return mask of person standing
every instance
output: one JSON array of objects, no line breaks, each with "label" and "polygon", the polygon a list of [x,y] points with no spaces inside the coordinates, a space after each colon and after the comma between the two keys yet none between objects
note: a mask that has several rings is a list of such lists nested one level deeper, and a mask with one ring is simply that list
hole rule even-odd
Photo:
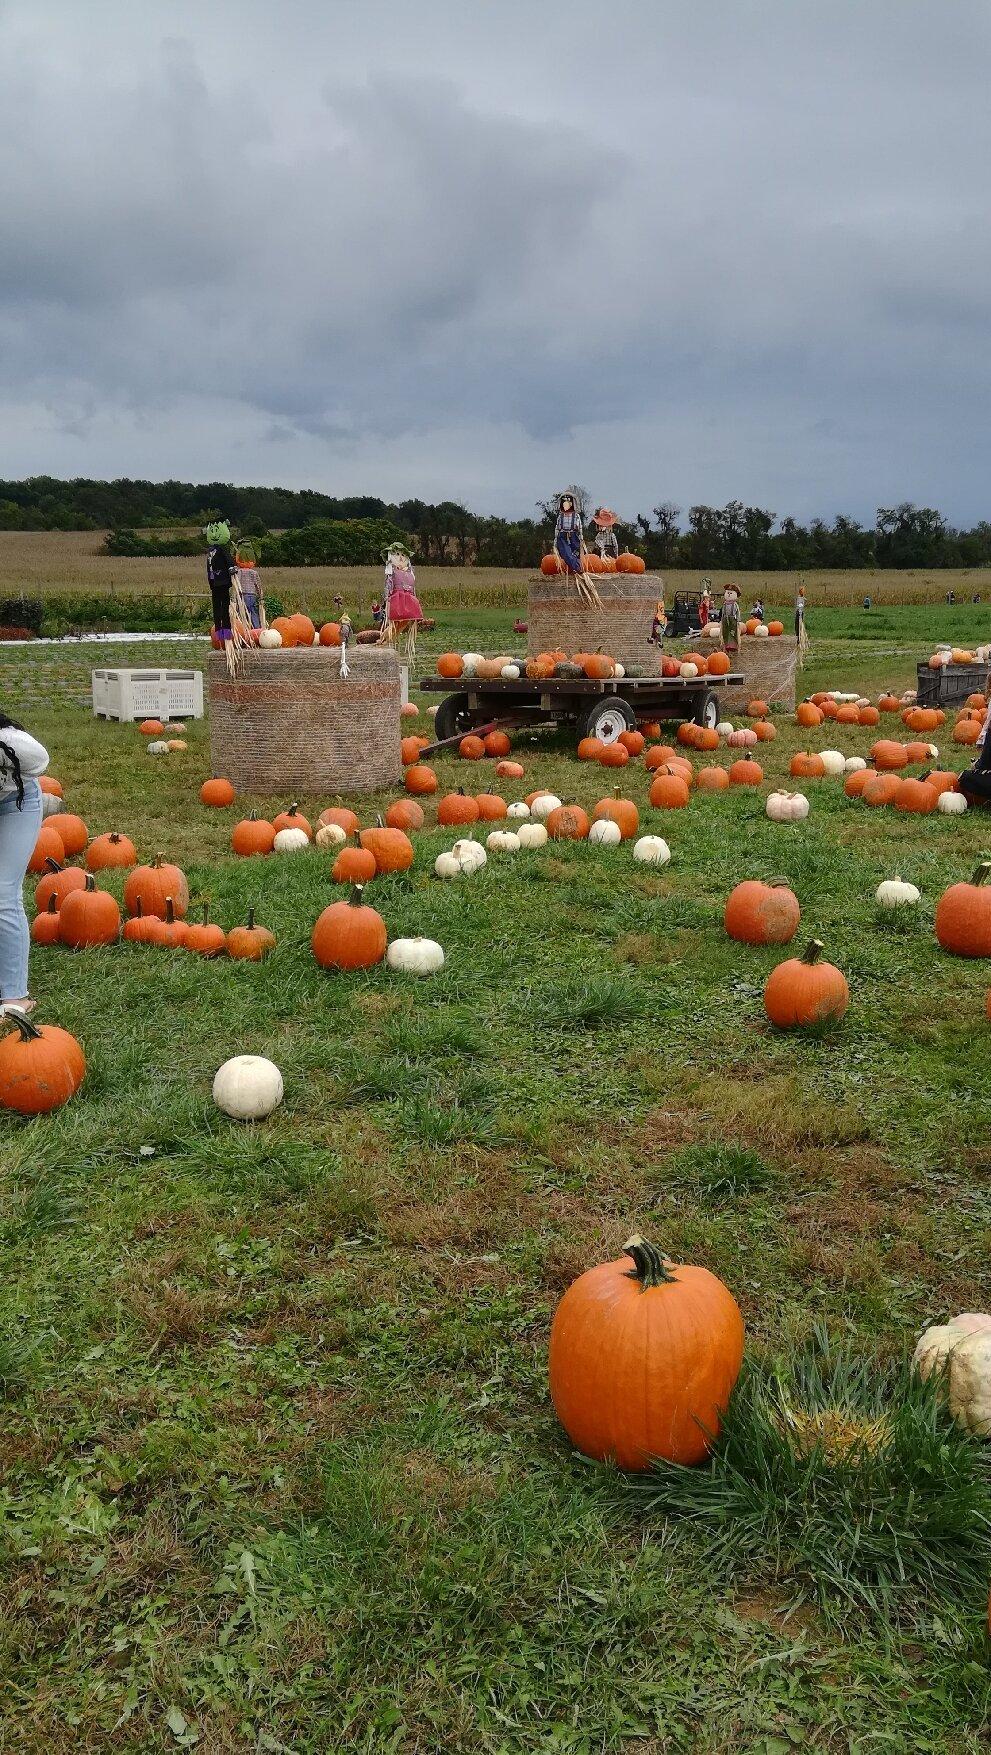
[{"label": "person standing", "polygon": [[23,901],[23,882],[42,822],[42,794],[38,779],[48,767],[48,751],[17,723],[0,713],[0,1015],[14,1009],[29,1014],[35,1005],[28,992],[29,927]]},{"label": "person standing", "polygon": [[213,627],[221,642],[229,642],[231,634],[231,593],[236,574],[236,565],[231,546],[231,533],[227,521],[218,521],[207,525],[205,533],[209,545],[207,555],[207,576],[212,605]]}]

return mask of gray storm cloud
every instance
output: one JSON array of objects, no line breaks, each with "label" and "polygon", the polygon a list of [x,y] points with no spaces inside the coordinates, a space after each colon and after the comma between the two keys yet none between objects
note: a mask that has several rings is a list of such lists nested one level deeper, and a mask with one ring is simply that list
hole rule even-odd
[{"label": "gray storm cloud", "polygon": [[985,179],[990,128],[981,82],[989,22],[980,7],[854,6],[620,4],[607,19],[587,4],[489,7],[286,4],[277,14],[254,4],[125,8],[110,0],[86,13],[59,4],[0,12],[0,472],[232,476],[374,492],[467,498],[480,509],[527,510],[547,482],[578,474],[627,506],[741,494],[783,511],[871,511],[878,500],[905,495],[934,500],[962,521],[987,513],[985,417],[991,313]]}]

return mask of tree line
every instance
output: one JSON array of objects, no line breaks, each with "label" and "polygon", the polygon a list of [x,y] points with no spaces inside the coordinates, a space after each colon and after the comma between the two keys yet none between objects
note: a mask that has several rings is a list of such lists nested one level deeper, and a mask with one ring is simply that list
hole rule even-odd
[{"label": "tree line", "polygon": [[[211,483],[71,480],[41,476],[18,482],[0,480],[0,530],[109,530],[108,549],[116,554],[182,554],[199,551],[202,525],[219,516],[227,517],[242,536],[259,539],[268,564],[311,565],[354,564],[359,557],[377,561],[380,544],[396,532],[403,533],[419,561],[433,565],[535,567],[548,548],[556,507],[553,497],[536,502],[534,516],[515,520],[479,515],[456,502],[429,503],[414,498],[393,504],[372,496],[331,496],[307,490]],[[748,571],[985,566],[991,564],[991,522],[982,519],[971,529],[956,529],[938,510],[906,502],[878,509],[872,527],[843,514],[806,523],[735,499],[720,508],[697,503],[686,510],[660,498],[656,507],[623,520],[619,537],[651,566]],[[572,489],[586,518],[594,504],[585,488]]]}]

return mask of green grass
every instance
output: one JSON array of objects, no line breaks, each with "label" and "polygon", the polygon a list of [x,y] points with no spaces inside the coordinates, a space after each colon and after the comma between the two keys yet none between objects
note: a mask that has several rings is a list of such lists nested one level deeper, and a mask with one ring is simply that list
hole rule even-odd
[{"label": "green grass", "polygon": [[[254,907],[279,940],[265,965],[210,963],[139,948],[35,955],[32,980],[44,1011],[83,1041],[90,1069],[79,1097],[48,1121],[0,1121],[0,1662],[0,1746],[32,1751],[263,1750],[691,1751],[888,1748],[977,1752],[989,1709],[983,1549],[959,1566],[926,1513],[913,1579],[925,1636],[878,1582],[844,1620],[824,1568],[832,1532],[842,1577],[854,1578],[850,1509],[821,1497],[812,1558],[764,1494],[757,1514],[725,1516],[726,1554],[688,1505],[663,1511],[571,1454],[547,1401],[544,1358],[553,1305],[571,1278],[638,1228],[724,1277],[743,1307],[754,1383],[803,1355],[817,1325],[868,1367],[873,1393],[911,1395],[893,1371],[925,1321],[986,1303],[991,1217],[983,967],[940,954],[930,929],[936,898],[991,845],[988,821],[869,812],[817,781],[806,825],[770,825],[760,793],[696,796],[685,812],[653,812],[639,765],[621,781],[674,853],[665,869],[635,866],[627,850],[558,844],[445,885],[431,871],[451,831],[423,830],[411,872],[375,881],[373,899],[393,934],[422,931],[446,946],[444,973],[417,983],[378,970],[334,979],[312,963],[308,934],[331,893],[325,856],[246,862],[228,856],[231,813],[202,810],[197,789],[208,768],[206,727],[191,725],[187,755],[151,762],[135,729],[94,723],[84,704],[91,651],[0,652],[0,692],[49,745],[69,801],[95,833],[117,827],[177,858],[224,926]],[[720,926],[726,892],[741,876],[784,874],[852,987],[843,1026],[813,1040],[771,1033],[760,989],[780,953],[731,944]],[[806,687],[907,685],[923,652],[907,625],[891,645],[817,635]],[[269,1123],[241,1129],[213,1109],[210,1082],[221,1060],[247,1049],[272,1056],[285,1074],[286,1102]],[[615,781],[573,760],[567,738],[518,737],[528,780],[590,807]],[[512,644],[509,613],[444,614],[423,660],[456,638],[481,648]],[[873,890],[897,869],[924,893],[912,922],[878,923]],[[761,756],[771,782],[808,736],[782,721]],[[440,758],[443,786],[491,782],[491,771]],[[889,1571],[909,1515],[902,1500],[874,1560]],[[967,1452],[940,1428],[939,1496]],[[872,734],[826,726],[816,740],[865,753]]]}]

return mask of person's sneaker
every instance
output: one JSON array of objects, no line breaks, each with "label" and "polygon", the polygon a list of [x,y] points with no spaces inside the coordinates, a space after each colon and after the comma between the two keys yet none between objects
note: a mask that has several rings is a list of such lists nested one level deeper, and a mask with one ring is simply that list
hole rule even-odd
[{"label": "person's sneaker", "polygon": [[31,1015],[37,1008],[37,1002],[29,998],[22,1001],[14,1002],[6,1002],[0,1005],[0,1016],[20,1015],[26,1017]]}]

